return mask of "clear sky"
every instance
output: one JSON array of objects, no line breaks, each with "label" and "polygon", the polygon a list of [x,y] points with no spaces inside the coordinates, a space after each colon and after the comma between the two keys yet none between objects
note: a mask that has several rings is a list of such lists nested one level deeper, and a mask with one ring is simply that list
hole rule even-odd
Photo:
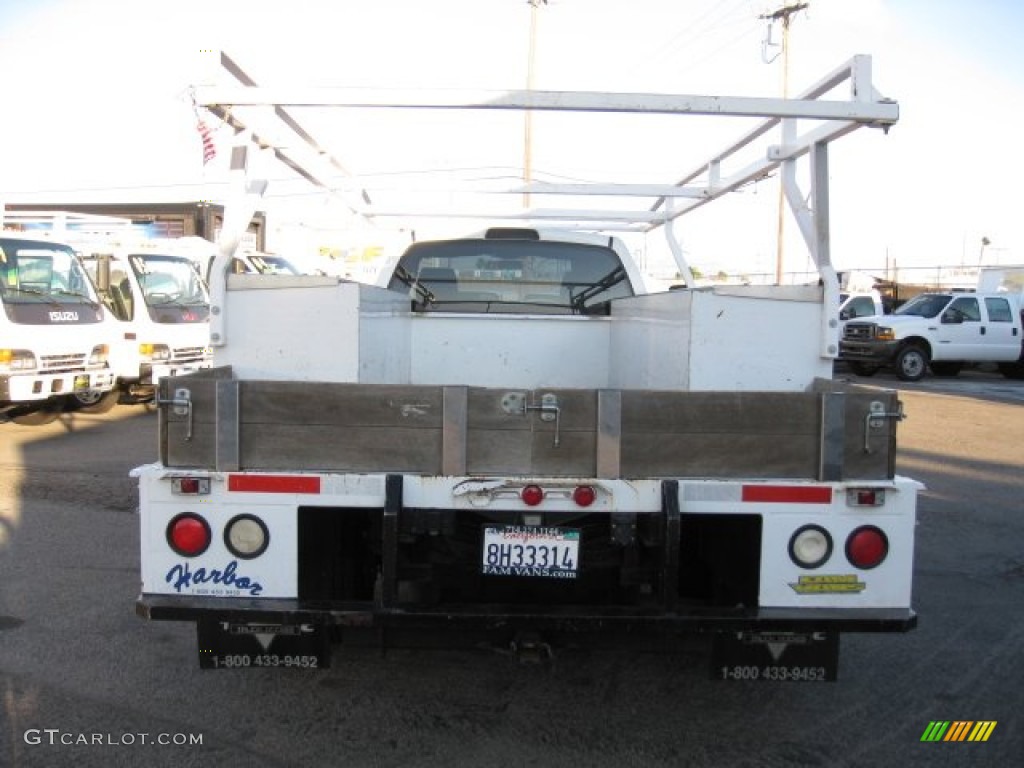
[{"label": "clear sky", "polygon": [[[120,201],[152,197],[194,199],[222,177],[229,135],[219,130],[220,157],[204,169],[187,88],[204,77],[202,50],[227,50],[260,84],[325,82],[357,86],[520,88],[525,85],[530,13],[526,0],[288,0],[176,0],[0,0],[0,54],[5,118],[0,129],[0,201],[62,201],[92,197]],[[835,143],[831,153],[833,257],[841,267],[978,262],[982,236],[990,240],[985,259],[1024,262],[1024,237],[1018,188],[1023,169],[1017,134],[1024,114],[1024,3],[1008,0],[810,0],[810,8],[792,17],[789,90],[800,90],[857,52],[873,55],[876,88],[900,103],[901,119],[888,135],[865,128]],[[782,69],[776,48],[764,46],[768,23],[759,17],[783,5],[760,0],[552,0],[538,11],[535,88],[764,96],[780,94]],[[560,124],[545,116],[535,122],[535,176],[587,178],[635,169],[637,182],[673,179],[722,147],[744,127],[715,127],[715,137],[688,128],[656,144],[623,135],[616,123],[582,129],[575,156],[558,149]],[[775,185],[766,181],[742,193],[739,202],[683,218],[677,228],[694,263],[706,269],[769,268],[775,261]],[[489,155],[480,136],[459,136],[455,147],[429,139],[428,125],[408,121],[367,138],[354,124],[331,137],[333,151],[354,168],[375,153],[396,166],[415,156],[429,167],[484,166],[494,175],[516,175],[521,158],[521,123],[484,125],[487,136],[505,136],[505,154]],[[643,178],[647,167],[660,169],[658,178]],[[803,268],[802,255],[786,268]]]}]

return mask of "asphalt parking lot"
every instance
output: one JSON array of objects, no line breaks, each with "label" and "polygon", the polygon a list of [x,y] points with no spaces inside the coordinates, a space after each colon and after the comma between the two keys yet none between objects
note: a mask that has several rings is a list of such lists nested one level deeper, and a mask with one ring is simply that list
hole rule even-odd
[{"label": "asphalt parking lot", "polygon": [[[973,371],[953,380],[928,379],[910,387],[883,373],[857,383],[899,388],[907,417],[899,426],[898,472],[924,483],[918,504],[913,601],[920,625],[906,635],[844,634],[838,683],[722,683],[710,680],[706,644],[696,639],[667,654],[567,651],[545,666],[525,666],[492,651],[346,649],[336,653],[330,670],[200,671],[196,663],[196,630],[188,624],[143,621],[133,613],[139,582],[137,497],[129,470],[156,457],[156,416],[141,407],[119,408],[104,416],[73,415],[40,428],[0,423],[0,764],[19,768],[63,766],[323,766],[504,768],[511,765],[552,766],[572,762],[595,766],[915,766],[1015,766],[1024,752],[1024,725],[1020,713],[1024,634],[1024,515],[1024,383]],[[933,722],[995,722],[986,743],[933,743],[921,740]],[[106,743],[61,743],[85,737]],[[143,742],[162,735],[172,743]]]}]

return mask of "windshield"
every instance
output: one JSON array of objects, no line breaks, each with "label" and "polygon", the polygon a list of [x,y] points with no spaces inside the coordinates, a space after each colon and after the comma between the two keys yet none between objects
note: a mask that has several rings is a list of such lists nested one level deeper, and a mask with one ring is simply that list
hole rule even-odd
[{"label": "windshield", "polygon": [[465,239],[414,244],[404,254],[389,284],[389,289],[409,292],[417,309],[430,311],[497,312],[539,312],[551,314],[607,314],[609,300],[633,295],[633,290],[620,259],[612,248],[596,245],[535,240]]},{"label": "windshield", "polygon": [[97,305],[97,298],[90,281],[71,247],[44,241],[34,241],[0,238],[0,293],[5,303],[33,303],[44,302],[56,305],[77,304]]},{"label": "windshield", "polygon": [[129,256],[129,261],[139,281],[145,303],[152,308],[170,305],[191,307],[206,306],[208,302],[208,296],[198,270],[192,261],[184,257],[161,255],[135,255]]},{"label": "windshield", "polygon": [[937,317],[950,302],[951,297],[943,294],[920,294],[894,311],[894,315],[905,315],[932,318]]}]

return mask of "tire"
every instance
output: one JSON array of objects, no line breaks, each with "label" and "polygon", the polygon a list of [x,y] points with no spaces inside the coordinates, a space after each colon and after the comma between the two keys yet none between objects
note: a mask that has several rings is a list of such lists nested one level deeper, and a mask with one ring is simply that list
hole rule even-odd
[{"label": "tire", "polygon": [[72,395],[70,404],[74,410],[86,413],[103,414],[109,412],[119,403],[120,392],[116,389],[106,392],[87,391]]},{"label": "tire", "polygon": [[894,360],[897,377],[903,381],[914,382],[919,381],[923,378],[929,367],[929,355],[923,347],[915,344],[911,344],[902,348],[897,354]]},{"label": "tire", "polygon": [[1011,362],[1009,363],[1001,363],[997,366],[999,370],[1005,378],[1016,380],[1024,380],[1024,362]]},{"label": "tire", "polygon": [[959,362],[936,362],[932,361],[930,365],[931,371],[935,376],[944,377],[954,377],[959,374],[963,367],[963,363]]},{"label": "tire", "polygon": [[879,367],[860,362],[850,362],[849,367],[856,375],[864,377],[870,377],[878,373]]}]

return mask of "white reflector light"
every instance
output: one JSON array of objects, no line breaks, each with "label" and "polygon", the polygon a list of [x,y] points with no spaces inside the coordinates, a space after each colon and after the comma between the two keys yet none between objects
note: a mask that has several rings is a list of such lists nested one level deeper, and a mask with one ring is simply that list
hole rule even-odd
[{"label": "white reflector light", "polygon": [[790,539],[789,552],[791,559],[799,566],[810,569],[819,567],[825,563],[831,555],[833,545],[831,537],[825,529],[815,525],[807,525],[797,530]]},{"label": "white reflector light", "polygon": [[257,557],[265,551],[269,543],[269,533],[263,521],[252,515],[244,514],[234,518],[226,525],[224,537],[225,546],[235,555],[242,558],[249,559]]}]

